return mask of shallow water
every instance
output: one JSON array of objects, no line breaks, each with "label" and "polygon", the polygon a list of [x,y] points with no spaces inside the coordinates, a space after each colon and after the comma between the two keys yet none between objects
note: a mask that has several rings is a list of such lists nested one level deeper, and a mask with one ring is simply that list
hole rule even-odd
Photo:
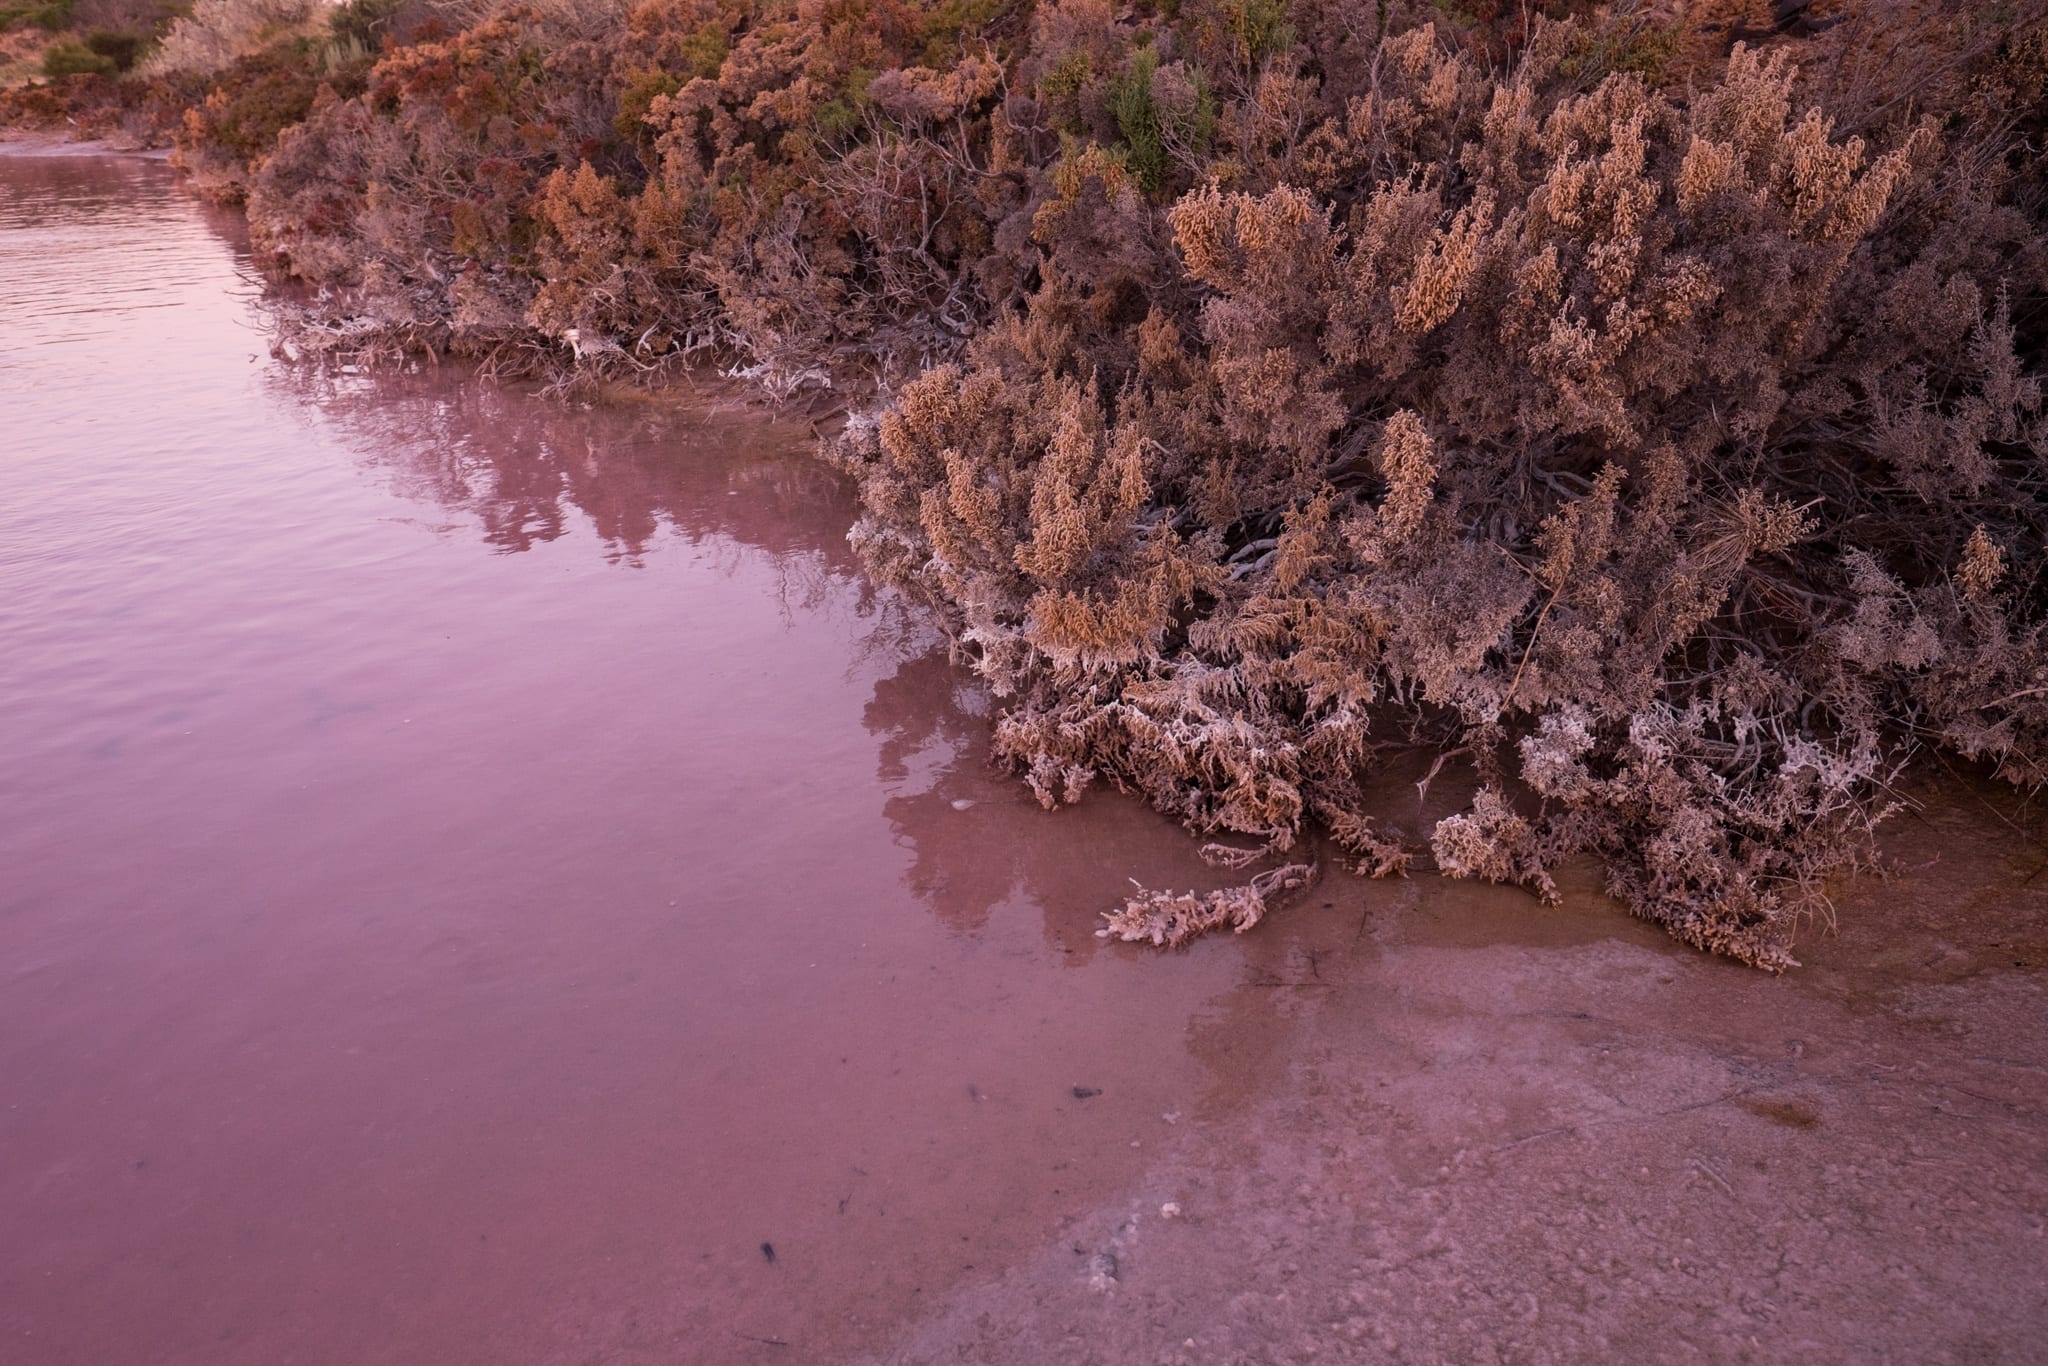
[{"label": "shallow water", "polygon": [[719,1359],[761,1337],[821,1351],[866,1340],[965,1273],[987,1271],[1129,1174],[1161,1113],[1227,1105],[1238,1085],[1227,1046],[1239,954],[1150,958],[1098,951],[1093,919],[1128,878],[1202,880],[1184,835],[1128,803],[1048,817],[980,758],[985,705],[909,616],[852,576],[844,491],[801,452],[800,429],[648,400],[573,409],[442,372],[364,375],[289,369],[269,358],[235,221],[182,197],[160,163],[114,158],[0,159],[0,869],[0,1224],[0,1357],[19,1362],[312,1362]]},{"label": "shallow water", "polygon": [[[982,758],[988,707],[909,612],[861,586],[842,539],[851,508],[792,427],[675,400],[556,405],[442,370],[358,374],[273,363],[235,218],[197,207],[149,160],[0,157],[0,1364],[1042,1362],[2037,1360],[2048,1326],[2048,852],[2039,809],[1978,785],[1918,785],[1890,833],[1893,873],[1837,888],[1838,927],[1807,925],[1783,980],[1683,950],[1598,897],[1596,868],[1566,868],[1560,909],[1499,887],[1334,877],[1251,933],[1164,956],[1092,937],[1123,884],[1214,886],[1182,832],[1112,795],[1050,817]],[[1413,841],[1446,806],[1448,776],[1416,802],[1418,770],[1387,782],[1392,828]]]}]

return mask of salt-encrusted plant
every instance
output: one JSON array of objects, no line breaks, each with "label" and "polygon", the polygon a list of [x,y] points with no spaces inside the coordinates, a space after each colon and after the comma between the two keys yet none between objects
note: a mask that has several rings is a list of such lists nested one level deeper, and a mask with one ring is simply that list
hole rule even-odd
[{"label": "salt-encrusted plant", "polygon": [[[1145,223],[1170,237],[1181,275],[1154,288],[1149,312],[1121,317],[1077,309],[1060,220],[1039,294],[956,367],[930,372],[843,446],[868,508],[856,537],[875,571],[955,612],[963,648],[1008,699],[996,748],[1051,805],[1106,777],[1206,833],[1250,834],[1277,852],[1318,824],[1383,872],[1402,859],[1360,813],[1375,747],[1421,732],[1476,763],[1481,786],[1470,810],[1439,822],[1429,842],[1442,871],[1554,890],[1548,870],[1575,853],[1600,855],[1615,894],[1691,943],[1778,970],[1800,917],[1824,909],[1828,875],[1867,860],[1893,768],[1916,743],[1938,742],[2038,784],[2048,747],[2048,642],[2043,638],[2044,412],[2011,300],[2038,312],[2044,283],[2039,223],[1952,164],[1957,146],[1926,125],[1898,127],[1877,147],[1803,102],[1788,54],[1738,49],[1720,79],[1681,106],[1624,72],[1582,89],[1558,78],[1560,36],[1491,85],[1426,27],[1382,42],[1373,83],[1258,174],[1212,179]],[[1221,898],[1140,897],[1114,924],[1170,940],[1236,916]],[[1123,500],[1033,497],[1054,471],[1083,469],[1040,414],[1090,435]],[[1056,506],[1062,517],[1058,592],[1087,612],[1034,611],[1038,563],[1008,542]],[[1105,173],[1099,193],[1133,206],[1138,188]],[[970,546],[957,529],[971,507],[987,521]]]},{"label": "salt-encrusted plant", "polygon": [[[499,8],[383,55],[356,92],[330,88],[247,174],[255,239],[271,259],[328,288],[349,329],[540,369],[635,373],[712,352],[778,391],[857,376],[885,381],[883,401],[834,451],[862,493],[853,540],[873,574],[929,604],[1000,699],[994,750],[1051,806],[1111,782],[1185,822],[1234,865],[1323,831],[1368,873],[1398,872],[1425,843],[1442,871],[1549,890],[1560,859],[1596,855],[1617,895],[1689,942],[1778,969],[1801,916],[1826,910],[1825,879],[1868,858],[1890,775],[1915,746],[1942,746],[2026,785],[2048,780],[2048,419],[2041,378],[2048,285],[2047,37],[2028,7],[1846,3],[1811,23],[1758,4],[1546,6],[1459,28],[1410,0],[1187,0],[1172,11],[1077,0],[1020,5],[644,0],[628,10],[560,0]],[[1420,745],[1471,771],[1472,805],[1405,843],[1370,819],[1373,771],[1387,749]],[[1228,899],[1145,903],[1129,926],[1242,919]],[[219,143],[230,121],[200,118],[191,137]]]}]

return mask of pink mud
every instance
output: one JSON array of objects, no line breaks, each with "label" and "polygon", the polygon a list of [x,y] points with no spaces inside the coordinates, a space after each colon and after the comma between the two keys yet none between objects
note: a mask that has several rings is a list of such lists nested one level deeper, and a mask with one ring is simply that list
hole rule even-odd
[{"label": "pink mud", "polygon": [[795,426],[665,398],[566,407],[441,370],[357,374],[272,361],[236,221],[183,198],[161,164],[103,156],[0,158],[0,1362],[89,1364],[1244,1361],[1419,1359],[2026,1359],[2048,1340],[2048,1050],[2040,847],[1971,788],[1940,792],[1905,831],[1901,878],[1860,887],[1783,982],[1686,953],[1581,890],[1561,913],[1495,888],[1334,880],[1254,934],[1161,956],[1093,938],[1126,884],[1214,886],[1183,833],[1114,796],[1049,816],[982,758],[989,706],[910,611],[862,585],[843,542],[851,507]]}]

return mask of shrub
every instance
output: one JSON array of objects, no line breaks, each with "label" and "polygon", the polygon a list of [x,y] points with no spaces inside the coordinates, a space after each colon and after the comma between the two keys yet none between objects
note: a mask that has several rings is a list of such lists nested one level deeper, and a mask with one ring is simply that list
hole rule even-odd
[{"label": "shrub", "polygon": [[354,46],[367,54],[379,51],[388,37],[396,41],[400,35],[403,14],[407,7],[407,0],[351,0],[336,7],[329,19],[329,31],[337,41]]},{"label": "shrub", "polygon": [[48,2],[0,6],[0,32],[21,25],[32,26],[51,32],[59,32],[69,27],[72,21],[73,0],[48,0]]},{"label": "shrub", "polygon": [[71,39],[61,39],[45,50],[42,61],[43,74],[54,80],[79,75],[113,75],[117,69],[116,62],[112,57],[96,51],[84,43]]},{"label": "shrub", "polygon": [[211,74],[305,21],[313,14],[315,0],[196,0],[189,15],[175,19],[145,66],[151,74],[162,76],[180,73]]},{"label": "shrub", "polygon": [[[1480,5],[1456,28],[1417,0],[1189,0],[1166,11],[1073,0],[1014,7],[892,0],[643,0],[626,12],[578,0],[481,8],[459,30],[387,47],[359,81],[237,76],[188,121],[190,152],[248,165],[252,233],[269,258],[402,343],[491,354],[500,364],[644,371],[708,351],[774,389],[870,379],[883,399],[835,448],[862,493],[854,539],[872,574],[931,605],[1002,700],[994,750],[1051,806],[1108,781],[1216,838],[1224,862],[1282,855],[1319,830],[1373,874],[1397,871],[1424,846],[1446,874],[1510,881],[1547,896],[1561,858],[1597,855],[1617,896],[1690,943],[1782,969],[1800,917],[1824,912],[1826,879],[1868,857],[1892,773],[1917,747],[1940,746],[2028,786],[2048,780],[2048,489],[2041,322],[2048,294],[2042,32],[1953,0],[1837,5],[1853,22],[1805,25],[1733,2],[1653,25],[1644,6]],[[1389,750],[1419,744],[1467,770],[1473,801],[1426,832],[1383,829],[1370,818],[1370,776]],[[1164,938],[1250,918],[1301,872],[1292,864],[1238,896],[1140,899],[1117,923]]]},{"label": "shrub", "polygon": [[[1315,823],[1379,872],[1404,856],[1365,816],[1364,779],[1381,748],[1414,737],[1470,760],[1481,786],[1472,810],[1439,823],[1429,841],[1440,869],[1553,891],[1548,869],[1576,852],[1604,857],[1614,893],[1689,942],[1775,970],[1830,874],[1867,856],[1888,773],[1918,743],[1940,743],[2031,786],[2048,779],[2048,636],[2042,597],[2044,407],[2010,300],[2043,298],[2043,235],[1925,128],[1902,131],[1882,152],[1799,107],[1786,54],[1737,51],[1726,77],[1681,110],[1623,71],[1580,93],[1569,31],[1529,54],[1506,85],[1488,86],[1427,27],[1385,41],[1375,87],[1309,135],[1244,159],[1269,168],[1244,190],[1198,189],[1167,215],[1178,281],[1123,247],[1152,303],[1143,313],[1080,309],[1062,257],[1099,255],[1098,239],[1059,224],[1031,306],[976,343],[965,366],[931,370],[842,445],[866,508],[854,537],[873,573],[935,605],[1002,698],[996,750],[1053,806],[1106,779],[1209,834],[1248,836],[1278,854]],[[1270,71],[1245,122],[1295,117]],[[1126,210],[1119,236],[1143,235],[1149,220]]]},{"label": "shrub", "polygon": [[101,30],[90,33],[85,40],[85,46],[94,53],[107,59],[114,73],[124,73],[134,66],[143,46],[143,40],[135,35]]},{"label": "shrub", "polygon": [[358,94],[365,86],[372,59],[358,47],[304,37],[239,58],[214,76],[209,92],[196,106],[185,111],[172,159],[201,194],[218,202],[237,203],[246,198],[251,166],[271,152],[283,131],[307,118],[324,90],[332,97]]},{"label": "shrub", "polygon": [[70,22],[76,29],[134,35],[145,42],[160,32],[175,18],[190,10],[189,0],[69,0]]}]

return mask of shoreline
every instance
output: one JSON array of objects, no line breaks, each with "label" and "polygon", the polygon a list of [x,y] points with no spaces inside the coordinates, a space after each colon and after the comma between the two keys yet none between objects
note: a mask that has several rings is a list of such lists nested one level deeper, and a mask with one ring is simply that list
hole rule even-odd
[{"label": "shoreline", "polygon": [[[1322,833],[1378,876],[1420,858],[1451,874],[1555,895],[1551,866],[1597,851],[1632,907],[1690,945],[1781,972],[1793,926],[1826,906],[1826,880],[1868,857],[1891,765],[1921,739],[2040,782],[2038,497],[2017,454],[2043,402],[2009,304],[1958,276],[1950,334],[1918,333],[1846,301],[1878,287],[1915,297],[1913,215],[1887,208],[1936,163],[1927,130],[1833,143],[1785,51],[1731,50],[1712,99],[1685,102],[1616,70],[1589,96],[1561,71],[1575,28],[1548,28],[1513,76],[1479,70],[1431,25],[1378,40],[1402,58],[1400,82],[1441,95],[1400,156],[1426,170],[1475,130],[1498,142],[1483,176],[1441,184],[1354,170],[1303,191],[1283,158],[1249,181],[1161,165],[1146,180],[1106,142],[1081,161],[1013,121],[988,61],[964,60],[942,101],[965,142],[945,199],[952,244],[911,274],[887,223],[850,219],[867,182],[834,178],[882,145],[777,143],[790,166],[831,169],[749,201],[711,173],[758,154],[736,123],[723,150],[679,137],[691,118],[669,93],[652,97],[646,125],[674,124],[657,151],[614,119],[614,150],[485,155],[507,129],[465,125],[440,57],[507,62],[511,35],[547,37],[549,20],[522,11],[503,25],[388,52],[362,77],[382,91],[326,101],[276,138],[249,204],[269,262],[329,288],[279,312],[286,352],[371,364],[461,354],[488,376],[558,396],[704,390],[702,360],[718,356],[718,396],[826,436],[849,399],[804,394],[828,358],[874,357],[882,416],[828,449],[862,503],[853,539],[872,580],[927,604],[1005,704],[997,752],[1050,808],[1098,783],[1140,793],[1244,867]],[[1383,838],[1364,792],[1403,723],[1474,778],[1470,810]],[[1906,460],[1876,382],[1834,373],[1873,351],[1910,387],[1942,376],[1955,407],[1926,417],[1976,449],[1937,471]],[[1543,209],[1585,120],[1603,129],[1633,227]],[[1123,929],[1178,940],[1172,917],[1247,925],[1264,909],[1255,883],[1229,904],[1141,893]],[[1764,157],[1705,165],[1719,105],[1775,108]],[[1821,283],[1771,316],[1724,304],[1788,261]],[[939,156],[909,55],[891,79],[903,144]],[[1540,144],[1480,119],[1512,80],[1556,134]],[[1825,195],[1778,182],[1814,129],[1841,164]],[[448,175],[432,184],[376,160],[430,132]],[[1758,332],[1753,358],[1667,375],[1674,358],[1724,355],[1744,328]],[[202,198],[248,189],[225,164],[218,184],[182,155]],[[1413,218],[1399,243],[1375,236],[1368,210]],[[1303,89],[1335,102],[1352,74],[1330,68]],[[955,335],[899,351],[898,322]],[[1164,79],[1156,50],[1111,82]],[[1757,207],[1757,221],[1706,210],[1727,200]],[[1829,405],[1827,425],[1801,424],[1801,405]],[[859,322],[835,350],[842,303]]]},{"label": "shoreline", "polygon": [[[1841,930],[1805,947],[1807,966],[1776,980],[1682,948],[1602,895],[1591,867],[1564,869],[1565,903],[1540,909],[1500,887],[1346,884],[1246,937],[1264,966],[1245,987],[1294,1020],[1269,1067],[1279,1078],[1240,1114],[1162,1124],[1144,1140],[1166,1150],[1120,1197],[1079,1213],[1030,1260],[954,1296],[869,1363],[1171,1362],[1420,1359],[1651,1360],[1683,1351],[1705,1360],[2026,1359],[2048,1327],[2035,1269],[2048,1226],[2048,872],[2048,849],[1986,816],[1979,785],[1937,773],[1909,787],[1919,809],[1884,840],[1895,870],[1841,887]],[[1090,1283],[1089,1259],[1113,1256],[1114,1284]]]},{"label": "shoreline", "polygon": [[105,138],[73,139],[54,131],[0,127],[0,155],[23,157],[66,156],[91,156],[128,157],[168,162],[171,148],[122,147]]}]

